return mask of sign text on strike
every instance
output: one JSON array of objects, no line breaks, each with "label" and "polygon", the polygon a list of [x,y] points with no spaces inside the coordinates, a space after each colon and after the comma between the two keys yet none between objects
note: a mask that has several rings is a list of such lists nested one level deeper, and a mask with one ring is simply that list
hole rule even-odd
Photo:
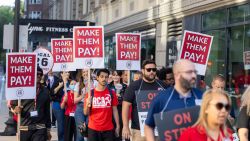
[{"label": "sign text on strike", "polygon": [[81,29],[77,30],[77,36],[100,36],[100,29],[96,29],[86,30],[79,30]]},{"label": "sign text on strike", "polygon": [[99,48],[78,48],[78,55],[80,56],[81,55],[86,56],[86,55],[90,56],[97,55],[99,56]]},{"label": "sign text on strike", "polygon": [[56,41],[55,44],[55,46],[72,46],[72,41]]},{"label": "sign text on strike", "polygon": [[208,38],[200,36],[194,35],[188,35],[188,40],[192,40],[191,41],[200,43],[207,44],[208,42]]},{"label": "sign text on strike", "polygon": [[55,48],[55,51],[58,53],[73,52],[73,49],[72,48],[64,47],[66,48],[62,47],[64,48]]},{"label": "sign text on strike", "polygon": [[14,56],[16,57],[11,57],[10,60],[11,64],[15,64],[14,63],[18,64],[23,63],[27,63],[31,64],[32,62],[32,57],[28,56],[18,56],[20,57]]},{"label": "sign text on strike", "polygon": [[10,78],[10,82],[11,86],[15,85],[13,86],[20,85],[25,85],[29,84],[30,86],[31,82],[31,76],[23,75],[21,76],[11,76]]},{"label": "sign text on strike", "polygon": [[127,41],[134,42],[138,42],[138,40],[137,36],[126,36],[122,35],[121,37],[120,35],[120,41]]},{"label": "sign text on strike", "polygon": [[77,39],[79,45],[88,45],[99,44],[100,43],[99,39],[89,38],[85,38],[87,39]]},{"label": "sign text on strike", "polygon": [[137,59],[136,52],[130,52],[122,51],[120,52],[121,58],[126,59],[136,59],[136,57]]}]

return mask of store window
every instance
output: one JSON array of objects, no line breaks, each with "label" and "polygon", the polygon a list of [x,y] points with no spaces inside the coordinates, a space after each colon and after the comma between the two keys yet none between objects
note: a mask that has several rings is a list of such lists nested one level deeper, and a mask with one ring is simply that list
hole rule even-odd
[{"label": "store window", "polygon": [[227,81],[227,90],[230,94],[233,101],[233,104],[236,109],[240,104],[240,98],[235,97],[241,95],[244,91],[250,84],[250,71],[244,69],[243,55],[244,51],[250,51],[250,3],[247,4],[230,7],[202,14],[202,32],[210,35],[214,36],[211,50],[208,62],[205,78],[204,78],[207,85],[210,85],[212,80],[213,75],[222,74],[226,77]]},{"label": "store window", "polygon": [[217,74],[221,74],[225,75],[225,71],[226,63],[225,61],[226,57],[226,43],[225,45],[226,39],[225,34],[225,30],[221,29],[222,30],[212,30],[205,33],[214,37],[213,40],[212,46],[210,52],[210,56],[208,62],[206,73],[205,81],[207,84],[211,84],[212,78],[213,76]]},{"label": "store window", "polygon": [[249,5],[240,5],[242,6],[238,6],[230,8],[229,9],[229,23],[235,23],[242,22],[246,21],[250,19],[250,10]]},{"label": "store window", "polygon": [[208,13],[203,15],[202,18],[202,29],[204,30],[213,28],[217,28],[225,25],[227,20],[225,14],[226,16],[227,11],[226,13],[226,9],[221,9],[223,10],[219,10]]}]

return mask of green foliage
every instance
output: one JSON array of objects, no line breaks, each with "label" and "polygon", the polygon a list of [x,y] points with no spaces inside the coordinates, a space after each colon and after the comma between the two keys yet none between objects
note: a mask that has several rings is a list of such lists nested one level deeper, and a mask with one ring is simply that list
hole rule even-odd
[{"label": "green foliage", "polygon": [[0,66],[1,64],[5,65],[5,50],[3,50],[3,30],[4,24],[9,24],[9,23],[13,24],[14,18],[14,11],[12,7],[6,6],[0,6]]}]

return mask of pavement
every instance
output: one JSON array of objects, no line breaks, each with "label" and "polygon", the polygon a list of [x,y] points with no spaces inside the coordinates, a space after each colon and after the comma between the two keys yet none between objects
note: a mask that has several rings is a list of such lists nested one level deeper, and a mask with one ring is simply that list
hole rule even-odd
[{"label": "pavement", "polygon": [[[5,96],[5,88],[4,90],[5,83],[5,79],[4,81],[3,76],[0,75],[0,132],[3,132],[6,126],[4,122],[7,121],[8,117],[8,113],[7,102]],[[17,141],[17,136],[0,136],[0,141],[15,141],[15,140]],[[51,131],[52,136],[52,140],[50,141],[57,141],[57,130],[56,128],[52,128]]]}]

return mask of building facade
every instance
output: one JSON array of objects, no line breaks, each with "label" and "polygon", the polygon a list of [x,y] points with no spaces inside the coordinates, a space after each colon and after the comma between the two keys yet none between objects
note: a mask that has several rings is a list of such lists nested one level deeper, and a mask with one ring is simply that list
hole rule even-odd
[{"label": "building facade", "polygon": [[87,12],[82,10],[84,10],[83,8],[85,4],[83,3],[87,0],[51,0],[49,6],[50,7],[49,14],[49,19],[60,20],[79,20],[83,19],[83,14],[84,14]]},{"label": "building facade", "polygon": [[24,3],[24,17],[28,19],[49,19],[49,5],[50,1],[48,0],[25,0]]},{"label": "building facade", "polygon": [[[87,0],[85,7],[82,10],[87,12],[83,15],[84,20],[94,21],[98,25],[103,25],[105,30],[105,48],[108,53],[109,51],[108,62],[115,60],[115,33],[120,32],[133,32],[142,34],[142,60],[150,58],[156,60],[158,67],[167,66],[171,67],[178,56],[180,50],[183,32],[184,30],[188,30],[208,34],[214,36],[212,47],[205,76],[201,76],[200,78],[205,80],[206,84],[210,85],[212,77],[217,74],[222,74],[226,77],[228,90],[233,93],[242,93],[245,87],[250,84],[249,71],[244,69],[243,56],[243,52],[250,51],[250,2],[246,0],[166,0]],[[114,67],[111,63],[110,66]]]}]

